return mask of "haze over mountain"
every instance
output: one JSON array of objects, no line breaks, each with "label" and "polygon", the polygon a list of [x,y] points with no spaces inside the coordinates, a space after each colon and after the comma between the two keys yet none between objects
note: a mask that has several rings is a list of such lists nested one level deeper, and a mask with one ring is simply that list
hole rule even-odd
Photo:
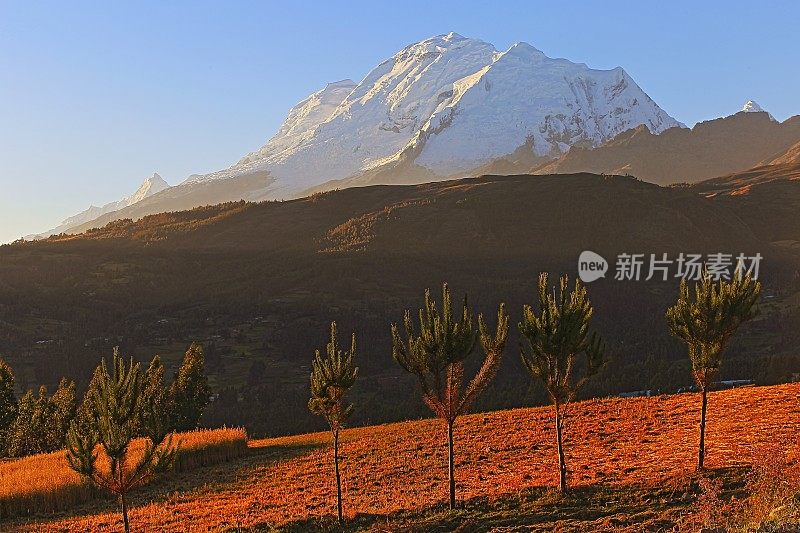
[{"label": "haze over mountain", "polygon": [[118,201],[107,203],[101,207],[97,207],[93,205],[81,212],[62,221],[60,225],[45,233],[34,236],[30,236],[25,238],[42,238],[61,233],[66,232],[72,228],[92,221],[102,216],[136,204],[156,194],[169,188],[170,186],[158,173],[154,173],[151,177],[147,178],[134,193]]},{"label": "haze over mountain", "polygon": [[[190,177],[174,191],[152,197],[147,203],[125,205],[110,217],[108,211],[87,213],[52,231],[78,231],[86,228],[87,216],[103,217],[96,223],[121,218],[138,218],[147,214],[240,198],[254,200],[295,198],[315,189],[375,183],[431,181],[472,174],[499,158],[517,156],[538,164],[563,154],[573,146],[595,147],[636,126],[656,134],[682,125],[661,109],[622,68],[599,70],[563,59],[551,59],[527,43],[518,43],[503,53],[487,42],[450,33],[411,44],[375,68],[359,83],[348,80],[332,83],[295,105],[275,137],[228,169],[206,175]],[[208,193],[218,181],[225,180],[227,191],[217,196]]]}]

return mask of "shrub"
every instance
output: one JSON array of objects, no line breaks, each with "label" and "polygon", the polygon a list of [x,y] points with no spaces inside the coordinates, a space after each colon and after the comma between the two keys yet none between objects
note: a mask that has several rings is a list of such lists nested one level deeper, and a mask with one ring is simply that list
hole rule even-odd
[{"label": "shrub", "polygon": [[723,498],[722,482],[704,477],[699,482],[700,493],[694,512],[680,524],[681,530],[690,531],[705,529],[732,533],[767,532],[784,532],[797,531],[800,526],[800,464],[790,461],[787,456],[785,446],[773,444],[760,448],[755,454],[752,467],[747,476],[743,497],[739,499],[734,497],[727,500]]}]

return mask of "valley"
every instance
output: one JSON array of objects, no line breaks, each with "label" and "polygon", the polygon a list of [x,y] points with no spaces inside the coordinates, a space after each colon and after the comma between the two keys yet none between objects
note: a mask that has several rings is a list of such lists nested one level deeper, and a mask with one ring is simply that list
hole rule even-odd
[{"label": "valley", "polygon": [[517,2],[291,3],[34,3],[11,0],[0,9],[0,63],[8,81],[0,87],[0,532],[249,532],[502,533],[519,532],[786,533],[800,531],[800,139],[796,31],[800,3],[674,2],[663,4]]},{"label": "valley", "polygon": [[[522,306],[533,298],[538,271],[576,275],[578,254],[588,248],[610,259],[621,253],[761,253],[765,258],[760,272],[766,291],[761,315],[732,346],[721,378],[755,380],[759,385],[791,381],[800,363],[796,347],[800,311],[797,245],[800,240],[793,203],[800,187],[789,175],[753,180],[748,194],[702,196],[714,183],[688,188],[664,188],[624,176],[577,175],[486,177],[414,186],[376,186],[323,193],[291,202],[233,203],[118,222],[84,234],[0,247],[0,353],[17,371],[21,389],[41,383],[53,388],[64,375],[82,386],[99,360],[116,345],[143,362],[160,353],[169,371],[176,369],[184,350],[194,340],[206,344],[209,378],[217,397],[206,415],[206,425],[242,424],[255,436],[289,434],[321,428],[306,409],[307,381],[313,350],[322,346],[328,322],[336,319],[342,332],[356,331],[362,351],[358,363],[367,379],[354,393],[361,407],[354,416],[358,424],[389,422],[426,414],[412,381],[391,360],[389,326],[417,304],[424,290],[448,281],[459,296],[466,293],[477,310],[486,313],[503,300],[515,321]],[[674,297],[678,281],[617,281],[610,275],[589,285],[599,331],[611,342],[612,362],[585,393],[590,397],[644,390],[671,392],[692,383],[684,348],[668,335],[663,313]],[[479,404],[480,409],[508,408],[545,402],[543,391],[528,386],[515,349],[510,347],[496,381]],[[784,208],[756,209],[772,201]],[[513,330],[509,346],[518,345]]]}]

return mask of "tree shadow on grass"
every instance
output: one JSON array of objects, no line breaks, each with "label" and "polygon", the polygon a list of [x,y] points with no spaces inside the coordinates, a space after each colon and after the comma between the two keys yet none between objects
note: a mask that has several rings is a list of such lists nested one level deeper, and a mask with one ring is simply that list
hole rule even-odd
[{"label": "tree shadow on grass", "polygon": [[[275,528],[266,524],[255,527],[251,531],[279,531],[287,533],[361,531],[421,533],[426,532],[484,532],[496,530],[507,531],[605,531],[650,532],[673,531],[680,517],[690,511],[695,503],[699,492],[697,474],[671,479],[657,486],[614,486],[594,485],[575,488],[563,495],[553,488],[535,487],[491,498],[480,497],[461,502],[456,510],[451,512],[444,503],[420,509],[383,514],[359,514],[340,526],[333,515],[306,519],[287,523]],[[708,476],[721,479],[728,495],[738,493],[744,484],[745,468],[728,468],[707,472]]]},{"label": "tree shadow on grass", "polygon": [[[165,475],[154,482],[138,490],[134,496],[134,504],[150,503],[159,501],[159,496],[163,497],[174,492],[188,492],[202,488],[214,492],[216,487],[229,490],[231,485],[245,480],[255,469],[269,467],[284,461],[288,461],[310,453],[326,445],[322,443],[311,443],[249,448],[245,454],[234,459],[203,467],[190,471]],[[144,498],[145,502],[138,501]]]}]

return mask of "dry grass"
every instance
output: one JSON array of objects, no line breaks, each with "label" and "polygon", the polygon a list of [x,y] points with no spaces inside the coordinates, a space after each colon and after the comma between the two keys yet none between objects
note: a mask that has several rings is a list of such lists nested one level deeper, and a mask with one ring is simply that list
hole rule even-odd
[{"label": "dry grass", "polygon": [[[568,502],[552,501],[545,512],[565,530],[607,530],[617,523],[635,523],[659,504],[669,507],[670,483],[682,490],[691,478],[696,458],[699,396],[691,394],[650,398],[593,400],[575,405],[566,430],[570,480],[582,497],[573,504],[575,517],[597,502],[599,515],[606,518],[587,529],[585,523],[563,528],[562,520],[571,513]],[[212,467],[190,474],[178,475],[139,498],[131,512],[131,521],[142,531],[214,531],[231,527],[260,528],[284,526],[301,531],[334,512],[335,500],[329,434],[321,433],[250,442],[251,453],[236,462]],[[345,430],[342,444],[345,513],[360,527],[375,528],[412,513],[416,518],[437,510],[447,497],[446,440],[444,425],[435,419]],[[511,498],[540,509],[541,503],[526,498],[549,493],[542,488],[557,484],[552,416],[549,408],[533,408],[471,415],[459,420],[456,430],[458,499],[469,501],[468,508],[484,501],[490,510]],[[741,389],[710,394],[707,461],[708,468],[719,469],[750,465],[765,443],[796,440],[800,427],[800,384]],[[24,531],[118,531],[120,520],[115,508],[108,505],[74,510],[75,516],[8,524]],[[605,502],[622,502],[629,491],[640,491],[636,511],[624,512],[620,522],[603,514]],[[520,523],[527,523],[515,507],[507,513]],[[540,528],[549,527],[538,514],[534,519]],[[790,451],[790,460],[797,459],[797,448]]]},{"label": "dry grass", "polygon": [[245,454],[248,448],[246,431],[242,428],[222,428],[211,430],[198,430],[179,434],[177,439],[179,450],[175,461],[174,470],[178,472],[190,472],[197,468],[230,461]]},{"label": "dry grass", "polygon": [[[46,454],[42,454],[0,463],[0,518],[65,511],[98,496],[100,492],[83,483],[79,475],[69,468],[63,451]],[[214,430],[201,430],[178,434],[176,440],[180,444],[174,469],[178,472],[188,472],[198,467],[229,461],[244,454],[247,449],[247,434],[242,428],[225,428]],[[132,458],[136,456],[138,445],[134,442]],[[98,467],[103,468],[102,456]]]},{"label": "dry grass", "polygon": [[39,510],[52,512],[65,510],[87,501],[97,495],[93,489],[83,484],[78,474],[71,470],[66,463],[64,451],[42,454],[0,463],[0,518],[30,514],[34,510]]},{"label": "dry grass", "polygon": [[723,483],[721,479],[707,478],[700,480],[700,494],[694,512],[684,517],[679,524],[680,531],[698,531],[705,528],[733,533],[765,532],[769,531],[782,532],[797,531],[800,526],[800,462],[789,460],[787,451],[797,449],[797,440],[789,442],[774,442],[766,444],[754,458],[753,466],[744,478],[744,485],[740,493],[730,498],[724,497]]}]

